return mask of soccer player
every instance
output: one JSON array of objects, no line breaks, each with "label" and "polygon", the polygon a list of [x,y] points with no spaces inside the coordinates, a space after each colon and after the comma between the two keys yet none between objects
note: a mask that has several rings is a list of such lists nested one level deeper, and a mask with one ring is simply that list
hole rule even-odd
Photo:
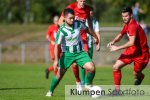
[{"label": "soccer player", "polygon": [[[91,7],[87,5],[86,4],[86,0],[77,0],[77,2],[71,4],[66,7],[67,8],[72,8],[70,9],[74,10],[75,14],[75,20],[78,20],[84,23],[86,22],[87,19],[88,21],[89,28],[93,29],[92,28],[92,24],[89,19],[90,19],[90,15]],[[82,40],[84,44],[84,49],[87,53],[88,51],[88,45],[86,32],[83,28],[80,32],[81,34]],[[80,85],[79,70],[76,64],[73,64],[72,67],[72,69],[74,73],[74,75],[76,79],[76,84],[79,85]],[[60,27],[64,22],[64,16],[63,11],[61,15],[61,16],[58,23],[59,23]]]},{"label": "soccer player", "polygon": [[[149,52],[148,48],[147,39],[145,35],[144,31],[138,23],[133,19],[133,15],[132,10],[130,7],[125,7],[122,11],[122,17],[124,24],[124,26],[120,34],[117,35],[114,39],[114,40],[107,44],[107,48],[108,46],[111,52],[123,49],[125,49],[124,51],[116,62],[113,66],[113,72],[114,82],[116,90],[119,90],[120,88],[122,74],[121,76],[121,70],[124,66],[133,62],[134,64],[134,69],[133,73],[135,80],[134,85],[140,85],[144,78],[144,74],[142,72],[147,65],[149,61]],[[122,39],[122,37],[126,34],[128,37],[128,42],[124,44],[119,46],[115,46],[114,44]]]},{"label": "soccer player", "polygon": [[[54,16],[53,20],[53,24],[48,27],[48,31],[46,35],[47,40],[50,42],[49,49],[51,58],[54,62],[54,57],[55,59],[54,54],[55,39],[58,29],[59,29],[58,22],[59,17],[58,16]],[[45,70],[45,76],[48,80],[49,74],[50,72],[54,70],[54,74],[55,76],[57,72],[57,68],[56,66],[55,70],[53,66],[51,66]],[[60,58],[61,53],[61,49],[59,46],[58,50],[59,54],[58,54]]]},{"label": "soccer player", "polygon": [[[88,72],[87,78],[90,85],[94,77],[95,73],[95,68],[93,63],[91,59],[85,51],[83,51],[83,43],[81,39],[80,30],[83,29],[89,32],[90,30],[90,34],[94,37],[96,45],[98,42],[98,38],[94,33],[93,31],[88,29],[85,25],[86,24],[81,23],[80,21],[74,20],[75,16],[74,17],[74,12],[72,9],[68,8],[67,7],[64,11],[65,23],[60,27],[56,38],[55,51],[55,58],[53,66],[59,66],[58,71],[56,76],[53,76],[53,77],[50,88],[49,92],[45,95],[48,96],[52,96],[54,90],[60,81],[67,70],[74,62],[81,67],[87,69],[88,71]],[[58,57],[58,47],[61,43],[62,51],[62,55],[60,59]],[[59,65],[58,63],[58,59],[59,61]]]},{"label": "soccer player", "polygon": [[[98,20],[96,20],[96,18],[94,16],[94,10],[95,9],[91,8],[90,15],[90,19],[92,23],[93,30],[96,34],[99,40],[99,44],[97,45],[96,46],[96,50],[99,51],[100,49],[100,28]],[[93,58],[93,49],[94,41],[92,36],[88,34],[87,33],[88,47],[88,54],[91,59]],[[83,69],[81,67],[81,71],[80,69],[82,75],[80,76],[82,76],[81,79],[81,84],[84,85],[85,84],[86,86],[85,81],[86,81],[86,77],[85,77],[87,72]],[[88,26],[88,24],[86,21],[86,26]]]}]

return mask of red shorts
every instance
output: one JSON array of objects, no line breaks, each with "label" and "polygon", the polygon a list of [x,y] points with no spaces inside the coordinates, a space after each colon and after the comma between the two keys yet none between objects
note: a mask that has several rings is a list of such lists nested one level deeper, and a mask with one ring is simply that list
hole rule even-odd
[{"label": "red shorts", "polygon": [[141,72],[147,65],[149,61],[150,56],[149,53],[145,53],[138,55],[136,55],[134,56],[125,52],[123,53],[122,53],[118,60],[119,60],[125,63],[125,64],[129,64],[133,62],[134,62],[134,71],[137,72]]},{"label": "red shorts", "polygon": [[[55,58],[54,51],[54,47],[55,45],[50,44],[49,47],[50,55],[52,60],[56,59]],[[58,56],[60,59],[61,55],[61,47],[59,47],[58,50]]]}]

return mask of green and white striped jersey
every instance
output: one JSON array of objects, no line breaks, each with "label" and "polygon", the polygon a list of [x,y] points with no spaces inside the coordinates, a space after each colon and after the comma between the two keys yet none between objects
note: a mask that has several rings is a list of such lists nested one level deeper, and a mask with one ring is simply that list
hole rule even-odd
[{"label": "green and white striped jersey", "polygon": [[[94,18],[92,18],[91,21],[92,21],[93,29],[94,32],[99,32],[100,30],[99,22]],[[90,48],[94,47],[93,46],[94,41],[93,43],[93,37],[89,34],[87,34],[88,43],[88,47]],[[88,24],[86,20],[86,25],[88,28]]]},{"label": "green and white striped jersey", "polygon": [[66,24],[64,24],[59,28],[56,38],[56,44],[61,44],[62,52],[68,52],[72,53],[79,52],[83,51],[83,44],[80,33],[80,30],[83,29],[85,30],[87,28],[85,24],[79,21],[77,21],[75,20],[72,26],[73,27],[67,27]]}]

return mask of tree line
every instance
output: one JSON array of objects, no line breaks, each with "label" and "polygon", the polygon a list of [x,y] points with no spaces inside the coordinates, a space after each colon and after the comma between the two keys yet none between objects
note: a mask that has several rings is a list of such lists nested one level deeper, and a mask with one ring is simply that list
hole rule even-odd
[{"label": "tree line", "polygon": [[[76,0],[0,0],[0,23],[41,23],[47,23],[52,22],[52,17],[55,15],[60,15],[63,9],[68,5],[73,2],[76,2]],[[150,21],[150,13],[147,12],[150,12],[150,0],[87,0],[87,4],[93,7],[95,11],[95,14],[96,18],[102,21],[107,22],[120,22],[121,20],[120,14],[123,7],[126,6],[133,6],[135,2],[139,2],[140,3],[140,7],[145,11],[145,13],[140,15],[140,19],[145,19],[146,21]]]}]

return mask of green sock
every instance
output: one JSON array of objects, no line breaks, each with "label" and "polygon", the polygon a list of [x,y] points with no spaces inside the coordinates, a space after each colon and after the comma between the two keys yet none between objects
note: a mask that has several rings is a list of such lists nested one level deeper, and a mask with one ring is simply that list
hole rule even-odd
[{"label": "green sock", "polygon": [[87,85],[91,85],[95,75],[95,71],[93,72],[88,72],[87,76],[86,74],[85,83]]},{"label": "green sock", "polygon": [[54,76],[51,83],[50,87],[50,91],[53,93],[54,90],[59,83],[60,80],[57,79],[56,76]]},{"label": "green sock", "polygon": [[85,83],[86,73],[85,69],[81,68],[80,69],[81,76],[81,80],[84,84]]}]

